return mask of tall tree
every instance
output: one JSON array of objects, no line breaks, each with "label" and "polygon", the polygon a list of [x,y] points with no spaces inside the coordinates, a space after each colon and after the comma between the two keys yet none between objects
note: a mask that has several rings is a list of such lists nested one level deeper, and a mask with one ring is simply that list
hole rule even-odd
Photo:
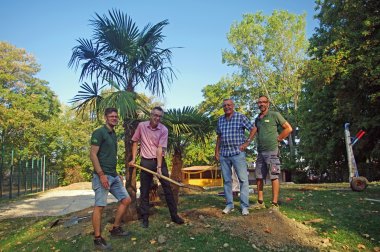
[{"label": "tall tree", "polygon": [[4,42],[0,42],[0,132],[1,136],[0,141],[2,147],[6,145],[16,149],[23,149],[23,155],[35,155],[42,150],[48,143],[45,139],[45,131],[49,124],[49,120],[57,116],[59,112],[59,102],[53,91],[48,87],[48,83],[35,77],[36,74],[40,71],[40,67],[37,63],[33,55],[27,53],[24,49],[20,49],[10,44]]},{"label": "tall tree", "polygon": [[[127,184],[127,189],[133,199],[127,214],[136,218],[136,170],[128,167],[128,162],[131,158],[131,139],[137,126],[137,115],[136,110],[138,106],[136,102],[139,98],[135,91],[136,86],[142,86],[153,94],[160,95],[164,94],[166,84],[171,83],[175,75],[171,67],[171,61],[172,53],[170,48],[160,48],[164,38],[162,31],[168,23],[167,19],[154,25],[148,24],[140,31],[137,26],[128,15],[116,10],[112,10],[106,15],[101,16],[97,14],[95,18],[89,21],[94,28],[93,39],[77,39],[79,45],[74,47],[69,66],[77,68],[82,61],[79,81],[83,80],[88,77],[95,82],[91,85],[84,83],[80,92],[75,98],[74,102],[80,102],[79,110],[85,107],[90,107],[93,111],[98,112],[109,106],[117,107],[124,122],[125,161]],[[100,96],[100,91],[105,85],[113,88],[108,95]]]},{"label": "tall tree", "polygon": [[297,110],[299,98],[301,91],[302,80],[300,77],[301,69],[305,62],[308,43],[305,34],[305,15],[297,15],[289,13],[286,11],[274,11],[271,16],[266,16],[259,12],[255,14],[244,14],[242,22],[233,24],[227,37],[229,42],[232,46],[232,50],[223,50],[223,61],[229,65],[238,67],[242,76],[247,80],[241,84],[245,86],[243,87],[252,97],[256,97],[259,93],[267,95],[276,108],[287,115],[291,115]]},{"label": "tall tree", "polygon": [[[265,16],[260,12],[253,14],[245,14],[242,21],[234,23],[231,27],[227,37],[233,49],[223,50],[223,62],[231,66],[238,67],[239,72],[228,82],[223,80],[214,87],[215,89],[222,88],[219,92],[226,90],[226,93],[230,94],[245,114],[252,116],[255,114],[254,110],[256,106],[255,102],[259,94],[263,94],[268,96],[272,103],[272,108],[281,112],[292,125],[296,128],[298,124],[298,108],[301,91],[301,87],[303,82],[301,75],[306,59],[306,51],[308,47],[308,43],[305,33],[305,15],[298,15],[292,14],[286,11],[275,11],[269,16]],[[290,135],[289,140],[292,162],[288,163],[287,167],[292,169],[295,165],[295,156],[294,135]],[[211,91],[216,94],[209,86],[204,90],[204,94],[211,95]],[[208,104],[208,99],[200,105],[203,106]],[[228,84],[224,88],[221,84]]]},{"label": "tall tree", "polygon": [[373,166],[372,170],[379,169],[380,129],[380,29],[379,2],[374,0],[349,0],[345,1],[331,0],[317,1],[318,16],[320,24],[311,40],[310,53],[312,59],[305,73],[306,81],[301,107],[302,113],[301,142],[304,155],[315,170],[319,172],[327,169],[332,175],[333,180],[346,180],[348,175],[346,154],[344,144],[343,126],[346,122],[350,122],[352,133],[361,128],[366,129],[367,133],[363,140],[354,147],[358,163],[366,163]]}]

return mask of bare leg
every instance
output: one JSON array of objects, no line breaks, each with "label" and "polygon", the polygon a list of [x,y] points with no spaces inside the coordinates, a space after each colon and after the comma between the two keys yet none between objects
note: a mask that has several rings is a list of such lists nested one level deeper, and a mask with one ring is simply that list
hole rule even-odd
[{"label": "bare leg", "polygon": [[278,203],[278,199],[279,195],[280,187],[279,179],[275,179],[273,180],[272,181],[272,202],[277,203]]},{"label": "bare leg", "polygon": [[104,207],[100,206],[95,206],[93,212],[92,217],[92,221],[94,232],[95,237],[101,236],[101,219]]},{"label": "bare leg", "polygon": [[263,179],[257,179],[257,184],[258,196],[258,200],[264,201],[263,200]]},{"label": "bare leg", "polygon": [[124,214],[127,207],[131,202],[131,199],[129,198],[123,198],[125,199],[121,200],[118,206],[117,211],[115,216],[115,220],[113,226],[115,227],[119,227],[121,223],[121,220]]}]

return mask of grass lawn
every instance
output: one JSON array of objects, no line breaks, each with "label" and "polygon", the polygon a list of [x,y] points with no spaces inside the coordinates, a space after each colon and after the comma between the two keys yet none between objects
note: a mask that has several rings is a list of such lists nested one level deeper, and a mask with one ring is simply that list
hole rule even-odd
[{"label": "grass lawn", "polygon": [[[370,184],[364,192],[354,192],[349,189],[348,183],[332,184],[281,185],[281,200],[280,215],[289,220],[290,229],[294,223],[305,223],[305,228],[298,232],[308,231],[307,226],[312,227],[316,232],[318,247],[309,247],[297,242],[296,238],[305,239],[301,234],[278,247],[275,240],[286,241],[287,233],[283,234],[285,240],[281,240],[277,234],[276,225],[269,227],[264,224],[275,217],[269,209],[256,211],[252,210],[249,216],[241,216],[239,207],[239,198],[235,199],[236,210],[231,214],[222,216],[221,211],[224,207],[224,198],[216,195],[222,188],[209,189],[204,193],[185,194],[181,195],[179,211],[186,221],[186,225],[178,225],[171,223],[167,208],[163,205],[155,207],[151,216],[149,229],[142,229],[138,221],[129,222],[124,226],[133,233],[125,240],[116,239],[110,240],[107,230],[112,226],[106,221],[112,217],[114,206],[110,206],[106,209],[103,235],[112,245],[115,251],[268,251],[272,250],[293,251],[308,251],[312,250],[331,251],[380,251],[380,182]],[[0,220],[0,251],[93,251],[92,234],[92,226],[89,218],[71,227],[58,226],[49,228],[58,217],[38,217]],[[73,216],[89,215],[90,208],[61,218],[66,220]],[[270,205],[271,186],[265,186],[265,203]],[[266,239],[273,242],[272,246],[258,241]],[[253,204],[256,200],[256,195],[251,195],[250,199]],[[278,228],[282,229],[282,224],[278,223]],[[3,200],[0,205],[7,203]]]}]

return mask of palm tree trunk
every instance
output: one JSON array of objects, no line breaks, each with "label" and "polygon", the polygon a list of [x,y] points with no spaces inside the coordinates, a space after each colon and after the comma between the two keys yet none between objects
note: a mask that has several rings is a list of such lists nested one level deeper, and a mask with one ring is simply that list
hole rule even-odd
[{"label": "palm tree trunk", "polygon": [[130,196],[132,201],[130,205],[128,206],[123,218],[124,222],[131,220],[138,220],[137,204],[136,195],[137,190],[136,183],[136,168],[132,167],[129,167],[128,163],[132,158],[132,137],[137,127],[138,122],[134,120],[131,124],[124,122],[123,126],[124,128],[124,133],[125,139],[124,137],[125,151],[125,165],[126,169],[125,173],[126,179],[126,188]]},{"label": "palm tree trunk", "polygon": [[[174,151],[172,163],[172,169],[170,177],[171,178],[174,180],[181,182],[183,178],[182,177],[182,171],[181,171],[183,164],[182,158],[182,154],[181,150],[175,149]],[[172,188],[175,201],[178,206],[179,189],[179,186],[175,185],[172,184]]]}]

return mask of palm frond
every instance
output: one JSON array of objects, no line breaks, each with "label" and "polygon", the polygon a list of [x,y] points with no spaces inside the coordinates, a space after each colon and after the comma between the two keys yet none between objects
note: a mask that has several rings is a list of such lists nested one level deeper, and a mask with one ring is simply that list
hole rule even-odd
[{"label": "palm frond", "polygon": [[194,140],[203,142],[206,137],[214,131],[214,122],[212,118],[206,115],[201,113],[193,107],[188,106],[181,109],[171,109],[166,112],[164,119],[164,123],[170,128],[173,135],[177,136],[181,136],[187,135],[191,136]]},{"label": "palm frond", "polygon": [[91,113],[95,113],[97,116],[99,113],[99,105],[101,102],[103,98],[100,94],[100,90],[106,85],[99,87],[99,83],[95,82],[90,85],[89,84],[85,82],[79,87],[83,90],[80,90],[78,93],[74,98],[70,100],[70,103],[78,104],[72,109],[77,110],[78,115],[79,114],[83,114],[82,115],[87,111]]},{"label": "palm frond", "polygon": [[102,111],[106,108],[111,107],[117,108],[118,109],[120,118],[123,120],[127,118],[135,118],[135,113],[139,106],[136,102],[136,94],[131,92],[125,91],[121,91],[111,92],[110,94],[104,97],[102,101],[99,105],[101,111]]},{"label": "palm frond", "polygon": [[104,59],[106,54],[103,48],[98,44],[94,45],[91,40],[83,39],[79,39],[76,41],[80,44],[74,47],[72,55],[70,60],[68,64],[69,67],[73,67],[77,70],[80,62],[83,62],[81,66],[82,69],[79,80],[83,80],[85,77],[90,76],[91,80],[95,76],[98,80],[100,76],[102,79],[100,80],[111,80],[117,77],[117,73],[112,68]]}]

